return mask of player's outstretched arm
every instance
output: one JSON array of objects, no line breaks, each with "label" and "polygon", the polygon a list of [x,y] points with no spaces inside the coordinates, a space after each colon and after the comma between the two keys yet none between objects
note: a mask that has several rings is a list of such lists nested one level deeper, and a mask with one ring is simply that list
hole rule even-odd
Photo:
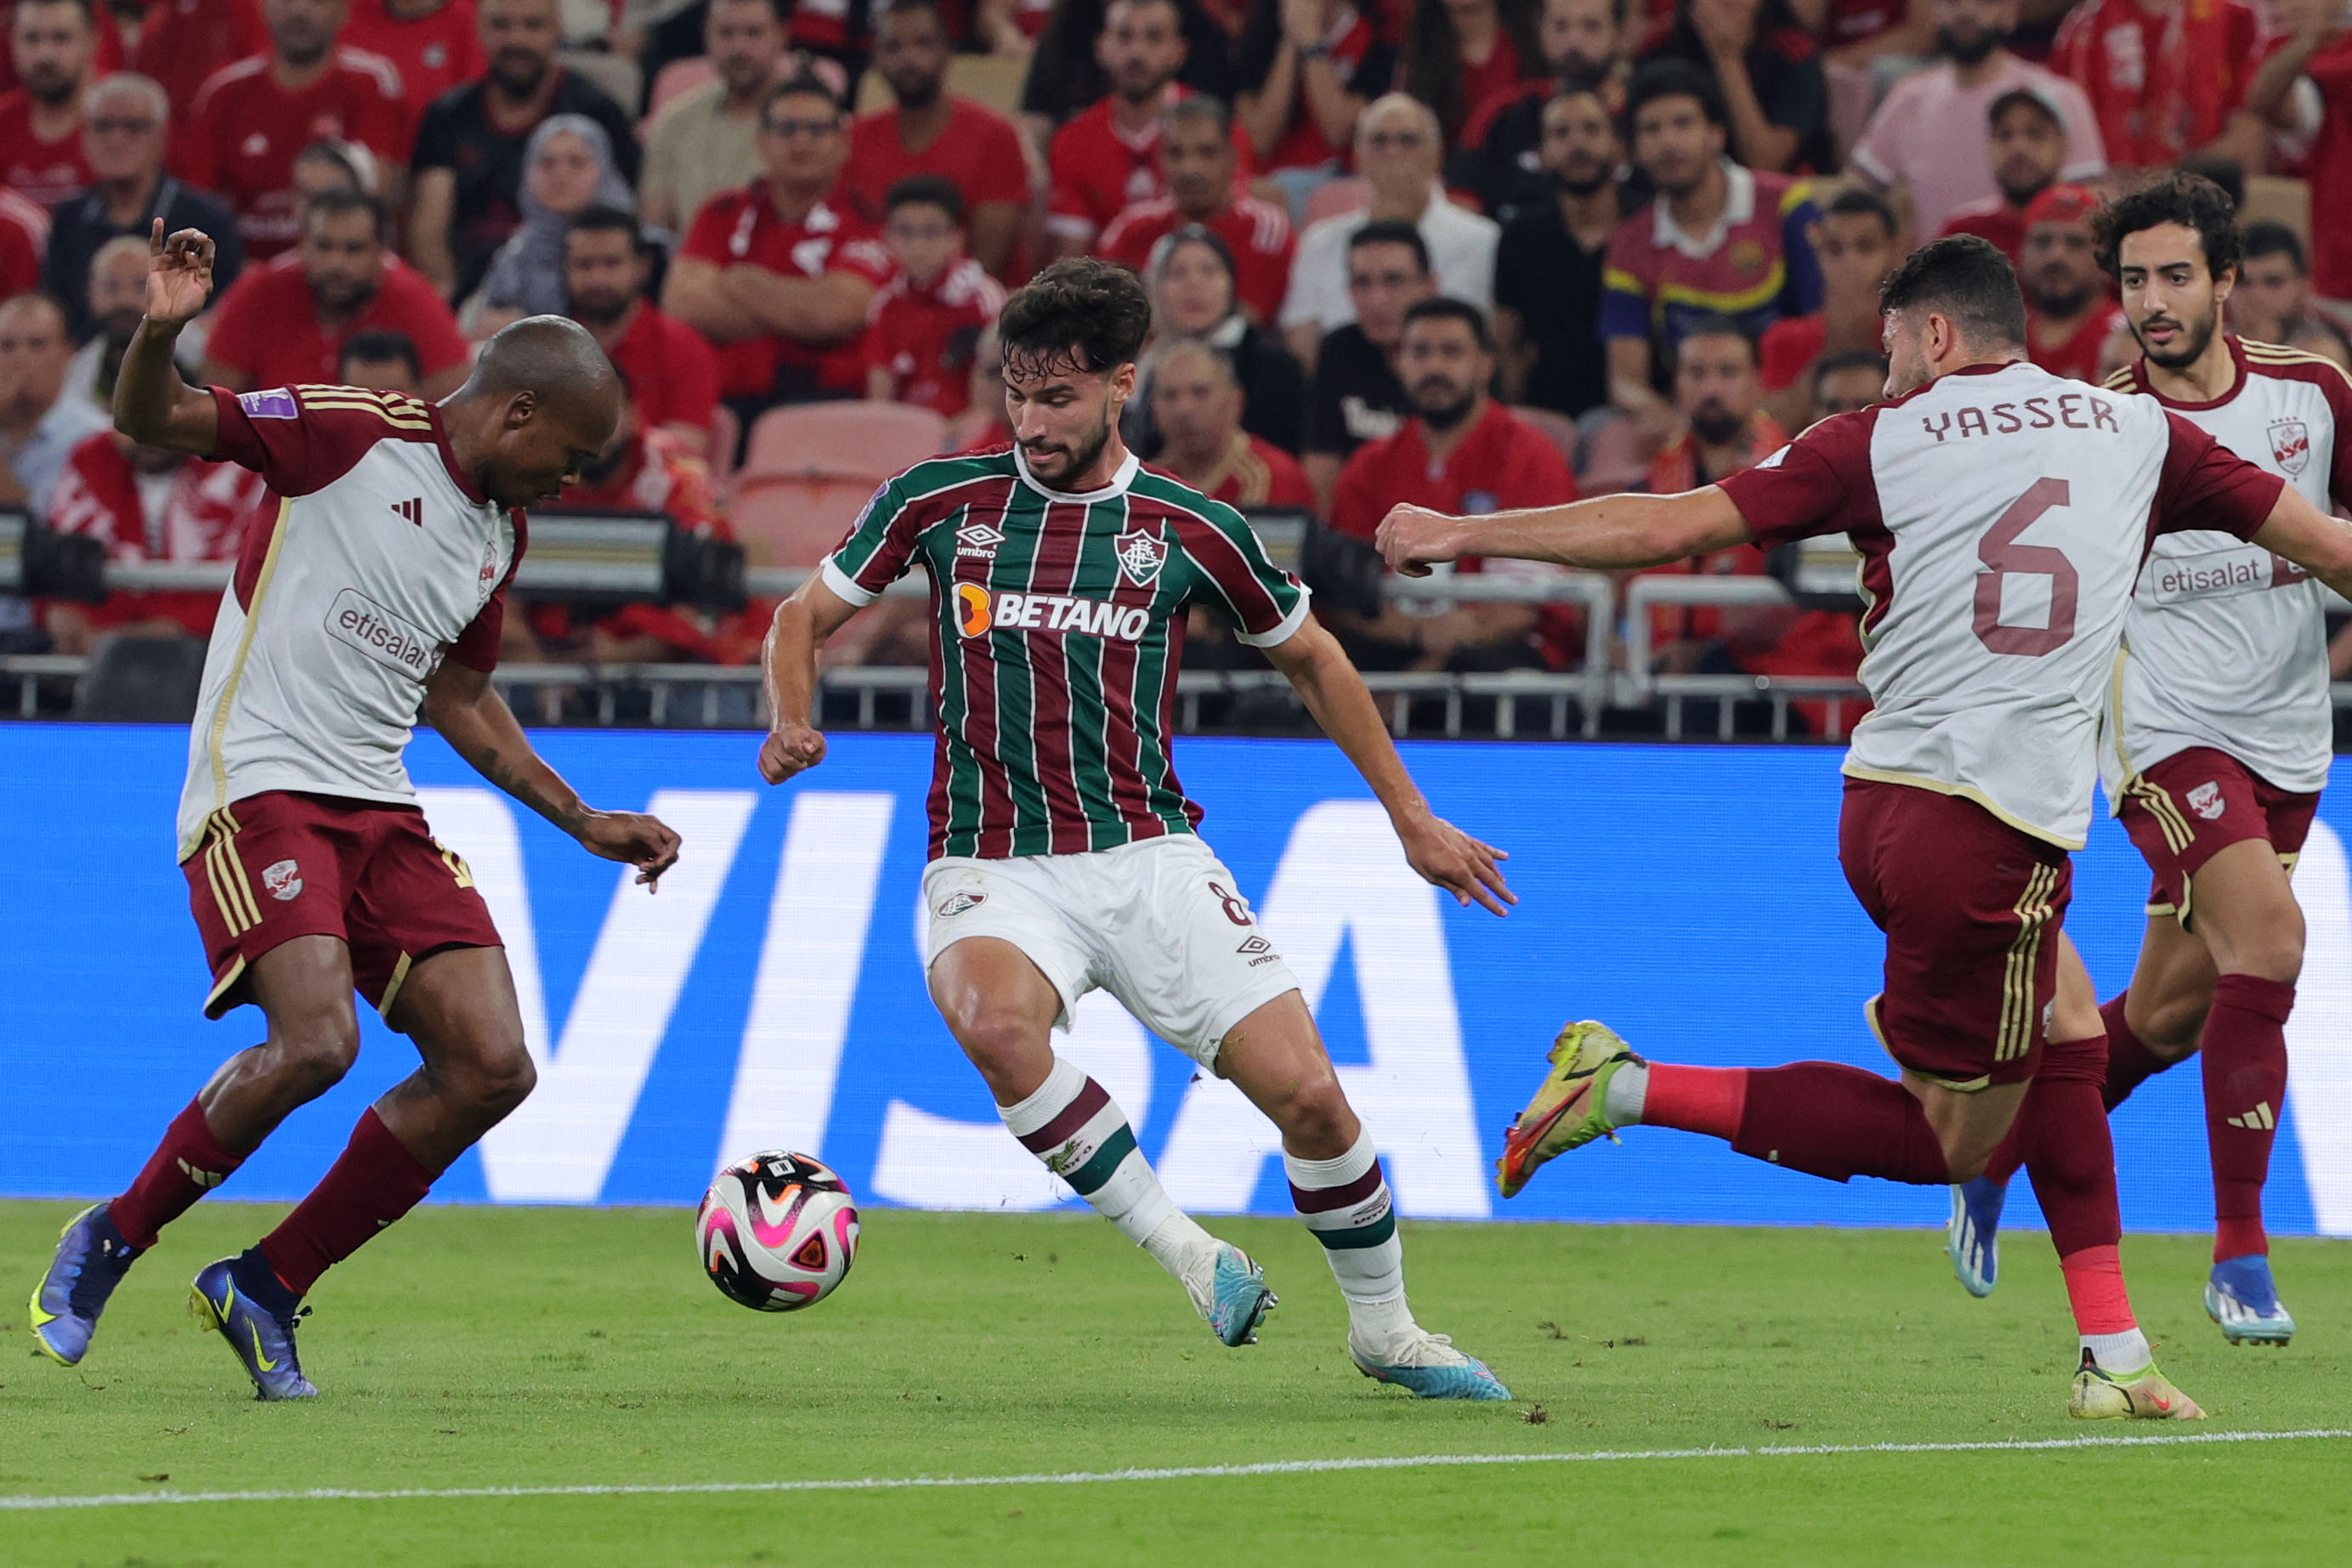
[{"label": "player's outstretched arm", "polygon": [[2339,594],[2352,599],[2352,524],[2322,513],[2290,486],[2284,488],[2265,524],[2252,536],[2252,542],[2299,564]]},{"label": "player's outstretched arm", "polygon": [[776,785],[823,761],[826,740],[814,722],[817,650],[860,609],[827,586],[821,576],[813,576],[777,609],[762,647],[762,665],[772,727],[759,754],[758,768],[766,782]]},{"label": "player's outstretched arm", "polygon": [[1351,761],[1386,809],[1412,868],[1427,881],[1451,893],[1465,907],[1474,901],[1500,916],[1517,901],[1497,863],[1509,856],[1436,817],[1405,769],[1369,690],[1337,639],[1310,616],[1287,640],[1262,650],[1296,689],[1318,724]]},{"label": "player's outstretched arm", "polygon": [[217,410],[210,393],[187,386],[174,363],[173,351],[180,330],[204,309],[212,291],[215,241],[196,229],[183,229],[167,237],[160,216],[151,230],[151,269],[146,287],[145,316],[130,342],[118,373],[111,407],[117,430],[136,443],[210,457],[217,440]]},{"label": "player's outstretched arm", "polygon": [[1527,559],[1601,571],[1655,566],[1748,542],[1753,534],[1730,497],[1717,486],[1670,496],[1611,495],[1551,507],[1514,509],[1474,517],[1452,517],[1404,503],[1392,507],[1378,528],[1376,541],[1391,569],[1405,575],[1426,576],[1432,565],[1470,556]]},{"label": "player's outstretched arm", "polygon": [[680,836],[656,818],[642,813],[600,811],[589,807],[536,752],[485,672],[446,657],[426,682],[423,716],[466,760],[492,783],[562,830],[594,855],[638,867],[638,883],[653,887],[679,857]]}]

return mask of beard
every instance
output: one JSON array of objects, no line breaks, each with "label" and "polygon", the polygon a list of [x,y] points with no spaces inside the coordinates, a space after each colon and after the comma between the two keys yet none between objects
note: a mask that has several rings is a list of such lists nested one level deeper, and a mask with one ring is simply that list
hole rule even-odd
[{"label": "beard", "polygon": [[2006,30],[1995,28],[1970,38],[1960,37],[1948,28],[1938,29],[1937,41],[1940,51],[1958,65],[1970,68],[1981,63],[2009,41],[2010,34]]},{"label": "beard", "polygon": [[634,297],[625,295],[607,299],[583,299],[575,298],[569,301],[571,317],[583,325],[593,327],[609,327],[618,322],[634,300]]},{"label": "beard", "polygon": [[1615,60],[1607,58],[1592,61],[1571,57],[1561,62],[1554,71],[1555,81],[1562,91],[1592,91],[1601,88],[1610,81],[1615,68]]},{"label": "beard", "polygon": [[1456,400],[1442,402],[1433,401],[1433,394],[1442,394],[1454,390],[1451,383],[1427,380],[1414,389],[1413,398],[1418,414],[1430,428],[1442,434],[1458,427],[1469,417],[1477,402],[1478,391],[1474,388],[1463,392]]},{"label": "beard", "polygon": [[1580,199],[1590,198],[1612,183],[1614,178],[1614,170],[1604,167],[1591,172],[1589,177],[1575,177],[1568,171],[1552,171],[1549,177],[1558,191]]},{"label": "beard", "polygon": [[527,98],[537,91],[546,78],[551,64],[546,58],[526,50],[509,48],[499,52],[491,61],[488,75],[509,97]]},{"label": "beard", "polygon": [[2193,363],[2206,352],[2219,326],[2219,313],[2218,309],[2197,322],[2175,317],[2162,318],[2179,327],[2179,332],[2172,346],[2160,351],[2144,340],[2139,327],[2133,328],[2133,334],[2143,352],[2151,363],[2168,370],[2177,370]]},{"label": "beard", "polygon": [[938,100],[943,89],[943,78],[928,76],[919,78],[885,78],[900,109],[920,110],[929,108]]},{"label": "beard", "polygon": [[2022,290],[2029,304],[2041,315],[2062,318],[2076,316],[2088,308],[2097,296],[2098,288],[2095,284],[2071,285],[2053,287],[2035,282],[2027,285]]},{"label": "beard", "polygon": [[1725,445],[1738,437],[1748,423],[1746,418],[1736,413],[1721,402],[1711,399],[1702,404],[1689,417],[1690,428],[1702,443],[1708,445]]},{"label": "beard", "polygon": [[[1105,450],[1112,432],[1111,423],[1107,413],[1103,423],[1080,444],[1069,448],[1070,460],[1059,484],[1051,480],[1044,481],[1056,487],[1072,482],[1093,467]],[[1023,450],[1034,468],[1038,453],[1065,450],[1059,446],[1048,445],[1034,448],[1024,444]]]},{"label": "beard", "polygon": [[2006,202],[2012,207],[2021,210],[2029,204],[2034,197],[2054,182],[2054,178],[2043,179],[2033,184],[2025,186],[2013,185],[1997,176],[1996,180]]}]

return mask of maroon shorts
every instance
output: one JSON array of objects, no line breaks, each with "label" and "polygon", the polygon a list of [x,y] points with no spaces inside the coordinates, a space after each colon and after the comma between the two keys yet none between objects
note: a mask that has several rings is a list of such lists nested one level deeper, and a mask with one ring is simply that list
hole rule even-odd
[{"label": "maroon shorts", "polygon": [[2147,912],[2152,916],[2169,915],[2189,925],[2193,874],[2215,853],[2232,843],[2251,840],[2269,841],[2284,864],[2292,870],[2315,814],[2320,794],[2290,792],[2273,786],[2231,755],[2215,748],[2191,747],[2166,758],[2136,776],[2125,787],[2120,821],[2154,873]]},{"label": "maroon shorts", "polygon": [[1971,1091],[2032,1076],[2055,992],[2059,935],[2071,892],[2071,862],[2065,850],[2009,825],[1975,802],[1919,787],[1848,779],[1841,819],[1840,856],[1849,884],[1886,938],[1884,990],[1867,1010],[1883,1046],[1902,1067],[1948,1086]]},{"label": "maroon shorts", "polygon": [[215,1019],[248,999],[248,967],[264,954],[293,937],[315,935],[333,936],[347,943],[355,988],[381,1011],[390,1009],[413,962],[446,947],[503,945],[464,860],[432,838],[419,808],[275,790],[247,797],[211,814],[201,848],[183,864],[214,982],[203,1010]]}]

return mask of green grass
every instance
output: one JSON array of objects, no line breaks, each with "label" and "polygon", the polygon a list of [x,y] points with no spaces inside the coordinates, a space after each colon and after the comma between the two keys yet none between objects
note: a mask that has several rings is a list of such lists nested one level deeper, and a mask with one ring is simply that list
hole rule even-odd
[{"label": "green grass", "polygon": [[[1409,1275],[1420,1317],[1487,1359],[1521,1398],[1509,1406],[1423,1406],[1357,1376],[1342,1351],[1344,1316],[1318,1250],[1294,1223],[1218,1222],[1262,1260],[1285,1299],[1259,1346],[1222,1350],[1150,1263],[1092,1219],[870,1214],[857,1271],[836,1299],[797,1317],[743,1312],[699,1278],[685,1212],[426,1208],[321,1282],[302,1344],[320,1401],[256,1406],[229,1353],[188,1320],[184,1282],[206,1260],[246,1245],[278,1211],[209,1203],[175,1227],[120,1292],[89,1359],[72,1372],[32,1357],[21,1303],[71,1205],[0,1204],[0,1494],[628,1484],[1040,1473],[1356,1457],[2052,1438],[2116,1434],[2069,1422],[2063,1408],[2073,1343],[2055,1269],[2040,1235],[2014,1237],[2000,1293],[1982,1303],[1961,1295],[1930,1233],[1426,1225],[1407,1227]],[[1857,1563],[2342,1562],[2352,1522],[2352,1440],[2030,1452],[1759,1456],[856,1492],[250,1502],[0,1513],[0,1563]],[[2276,1263],[2304,1331],[2286,1352],[2231,1350],[2197,1310],[2204,1249],[2191,1239],[2135,1239],[2126,1246],[2138,1307],[2173,1378],[2218,1414],[2208,1430],[2351,1427],[2352,1245],[2283,1243]]]}]

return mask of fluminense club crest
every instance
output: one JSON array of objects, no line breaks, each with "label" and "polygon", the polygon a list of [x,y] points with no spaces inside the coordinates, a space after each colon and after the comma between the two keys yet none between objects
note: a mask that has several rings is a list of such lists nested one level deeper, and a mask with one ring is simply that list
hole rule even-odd
[{"label": "fluminense club crest", "polygon": [[1148,586],[1154,582],[1167,559],[1169,546],[1154,534],[1139,528],[1119,535],[1116,541],[1116,553],[1123,575],[1139,587]]},{"label": "fluminense club crest", "polygon": [[2290,476],[2300,476],[2305,471],[2310,459],[2310,441],[2306,423],[2298,419],[2274,421],[2267,427],[2274,460],[2282,470]]}]

